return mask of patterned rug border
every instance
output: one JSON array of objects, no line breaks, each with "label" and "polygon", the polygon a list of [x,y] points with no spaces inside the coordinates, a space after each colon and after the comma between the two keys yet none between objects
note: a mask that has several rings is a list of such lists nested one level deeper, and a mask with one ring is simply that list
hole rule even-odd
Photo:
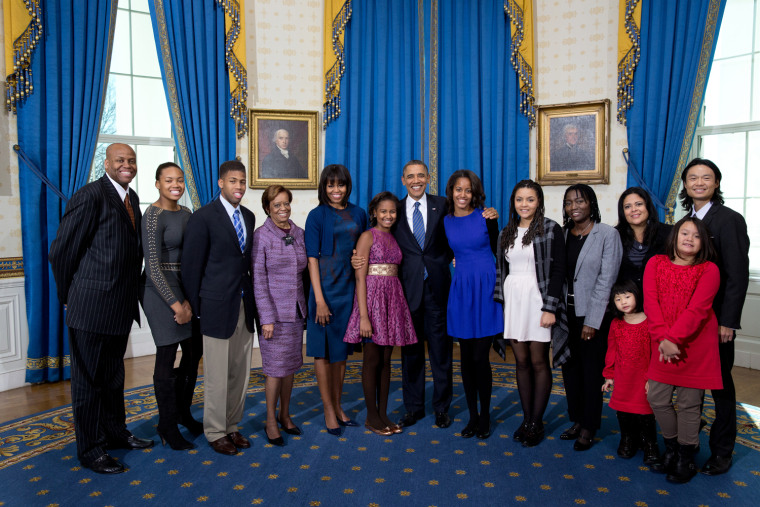
[{"label": "patterned rug border", "polygon": [[[0,470],[23,462],[53,449],[60,449],[74,441],[73,418],[69,404],[0,425]],[[127,424],[153,418],[158,414],[152,384],[125,391]],[[760,422],[760,408],[749,405],[737,404],[738,444],[755,451],[760,451],[760,432],[757,427]],[[515,378],[515,365],[506,363],[493,363],[492,367],[494,374],[494,387],[516,389]],[[305,364],[294,377],[294,389],[316,387],[313,364]],[[259,368],[251,368],[247,394],[261,393],[264,389],[264,376]],[[350,384],[361,383],[361,360],[347,361],[345,382]],[[707,433],[714,418],[714,405],[711,397],[706,395],[703,415],[708,422]],[[554,377],[552,393],[564,397],[560,372],[553,369]],[[198,377],[193,404],[198,406],[203,400],[203,376]],[[401,382],[400,360],[393,360],[392,365],[391,382]],[[461,383],[459,361],[454,361],[454,382]],[[426,381],[433,381],[428,367],[426,371]],[[22,445],[33,448],[19,454]]]}]

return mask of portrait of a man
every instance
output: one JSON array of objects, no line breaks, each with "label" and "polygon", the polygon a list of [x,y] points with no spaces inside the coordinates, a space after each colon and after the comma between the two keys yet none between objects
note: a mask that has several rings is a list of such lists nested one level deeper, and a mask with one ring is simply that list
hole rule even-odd
[{"label": "portrait of a man", "polygon": [[307,165],[300,160],[306,160],[307,128],[306,122],[292,121],[280,121],[258,120],[264,124],[260,130],[260,159],[259,178],[268,179],[279,179],[308,178],[308,172]]},{"label": "portrait of a man", "polygon": [[569,118],[552,118],[550,125],[550,133],[552,150],[550,156],[550,172],[568,172],[591,171],[596,170],[595,155],[595,147],[596,141],[593,115],[582,115]]}]

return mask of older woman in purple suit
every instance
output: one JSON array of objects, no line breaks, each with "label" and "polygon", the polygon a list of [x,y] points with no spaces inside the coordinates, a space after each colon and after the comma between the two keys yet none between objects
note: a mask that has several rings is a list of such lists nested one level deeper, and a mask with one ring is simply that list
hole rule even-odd
[{"label": "older woman in purple suit", "polygon": [[[260,320],[259,341],[262,360],[263,372],[266,376],[265,391],[267,407],[266,434],[269,443],[279,446],[285,445],[278,426],[287,434],[298,435],[302,433],[288,414],[294,374],[303,364],[302,350],[304,322],[307,312],[302,275],[307,263],[303,230],[290,221],[292,193],[282,185],[272,185],[265,189],[262,198],[262,207],[269,218],[254,232],[252,260],[253,264],[254,292]],[[279,398],[280,405],[279,417],[275,415]]]}]

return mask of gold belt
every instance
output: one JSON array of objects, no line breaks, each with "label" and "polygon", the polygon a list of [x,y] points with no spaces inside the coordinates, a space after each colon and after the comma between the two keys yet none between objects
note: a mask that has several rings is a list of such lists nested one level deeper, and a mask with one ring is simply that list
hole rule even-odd
[{"label": "gold belt", "polygon": [[392,276],[398,276],[398,264],[369,264],[367,275]]}]

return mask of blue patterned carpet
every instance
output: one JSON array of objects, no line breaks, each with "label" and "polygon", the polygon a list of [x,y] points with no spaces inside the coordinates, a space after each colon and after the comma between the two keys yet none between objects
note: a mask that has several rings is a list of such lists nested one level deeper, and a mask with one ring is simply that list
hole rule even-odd
[{"label": "blue patterned carpet", "polygon": [[[332,506],[337,505],[474,505],[493,504],[524,505],[623,505],[646,506],[670,505],[719,506],[756,505],[760,485],[760,409],[739,406],[739,434],[732,471],[716,478],[699,475],[687,485],[672,485],[642,464],[642,453],[629,461],[616,457],[618,439],[615,413],[605,406],[603,426],[593,449],[582,453],[572,451],[572,444],[557,438],[566,425],[564,394],[558,373],[546,418],[548,438],[537,447],[528,450],[510,440],[512,434],[523,418],[515,385],[514,365],[495,364],[492,414],[496,429],[490,440],[462,439],[457,435],[468,419],[458,368],[455,362],[455,399],[450,413],[456,422],[448,429],[436,428],[431,414],[402,434],[384,438],[359,428],[347,428],[340,439],[325,433],[313,368],[308,364],[297,375],[291,414],[304,431],[303,437],[288,437],[284,449],[267,444],[263,430],[265,417],[264,378],[259,369],[252,371],[242,432],[252,438],[253,447],[230,458],[212,452],[202,435],[194,440],[198,448],[182,453],[158,446],[144,451],[112,451],[130,470],[117,476],[101,476],[82,468],[76,459],[71,410],[67,406],[0,426],[0,506],[141,505],[187,505],[192,504]],[[157,414],[151,386],[127,392],[128,427],[138,436],[155,438]],[[360,362],[348,362],[343,408],[360,422],[364,421]],[[395,361],[390,406],[398,418],[403,414],[399,361]],[[202,382],[196,389],[195,417],[202,417]],[[699,465],[708,457],[707,434],[703,432]],[[704,409],[708,421],[713,420],[712,400],[708,398]]]}]

